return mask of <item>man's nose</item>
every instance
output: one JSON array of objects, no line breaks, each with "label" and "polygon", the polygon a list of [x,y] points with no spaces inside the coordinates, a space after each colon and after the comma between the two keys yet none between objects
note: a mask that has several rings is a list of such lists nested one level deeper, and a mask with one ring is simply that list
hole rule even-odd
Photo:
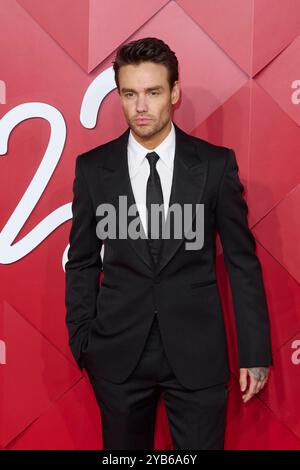
[{"label": "man's nose", "polygon": [[145,97],[143,96],[137,97],[136,108],[138,112],[143,112],[147,110],[147,106]]}]

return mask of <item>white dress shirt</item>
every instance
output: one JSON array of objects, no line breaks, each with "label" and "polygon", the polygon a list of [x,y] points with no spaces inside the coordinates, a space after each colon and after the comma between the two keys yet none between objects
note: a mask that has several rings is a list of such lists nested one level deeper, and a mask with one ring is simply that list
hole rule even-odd
[{"label": "white dress shirt", "polygon": [[151,150],[147,149],[136,140],[130,130],[127,149],[128,166],[130,179],[135,200],[137,207],[145,233],[147,234],[146,201],[146,190],[148,178],[150,174],[150,165],[146,157],[147,153],[156,152],[160,157],[156,164],[156,168],[160,178],[162,188],[164,204],[165,217],[166,219],[168,209],[172,183],[175,151],[175,128],[171,120],[171,131],[166,137],[158,146]]}]

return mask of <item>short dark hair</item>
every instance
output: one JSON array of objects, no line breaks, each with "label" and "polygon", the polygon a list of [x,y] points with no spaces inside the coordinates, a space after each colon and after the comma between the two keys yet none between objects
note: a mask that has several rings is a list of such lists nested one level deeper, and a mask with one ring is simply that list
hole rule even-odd
[{"label": "short dark hair", "polygon": [[155,37],[148,37],[133,41],[132,41],[119,47],[113,64],[113,68],[115,73],[115,81],[118,89],[120,92],[118,74],[120,67],[130,64],[138,64],[149,61],[163,65],[167,68],[169,85],[171,91],[174,85],[174,82],[178,80],[178,61],[175,54],[166,43]]}]

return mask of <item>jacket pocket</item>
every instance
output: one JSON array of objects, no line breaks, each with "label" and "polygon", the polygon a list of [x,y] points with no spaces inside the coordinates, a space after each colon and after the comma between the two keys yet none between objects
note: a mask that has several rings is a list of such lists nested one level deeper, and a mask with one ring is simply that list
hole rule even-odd
[{"label": "jacket pocket", "polygon": [[120,290],[118,286],[110,284],[108,284],[104,281],[102,281],[100,288],[101,289],[103,287],[105,289]]},{"label": "jacket pocket", "polygon": [[216,279],[212,280],[206,281],[194,281],[190,283],[190,287],[191,289],[205,286],[214,285],[217,283]]}]

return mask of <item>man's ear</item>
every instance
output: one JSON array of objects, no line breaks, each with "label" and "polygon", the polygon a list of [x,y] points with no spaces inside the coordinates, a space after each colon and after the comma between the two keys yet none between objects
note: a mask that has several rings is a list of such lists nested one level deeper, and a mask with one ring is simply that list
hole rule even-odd
[{"label": "man's ear", "polygon": [[178,80],[174,82],[171,94],[171,100],[172,104],[176,104],[178,101],[180,97],[180,83]]}]

